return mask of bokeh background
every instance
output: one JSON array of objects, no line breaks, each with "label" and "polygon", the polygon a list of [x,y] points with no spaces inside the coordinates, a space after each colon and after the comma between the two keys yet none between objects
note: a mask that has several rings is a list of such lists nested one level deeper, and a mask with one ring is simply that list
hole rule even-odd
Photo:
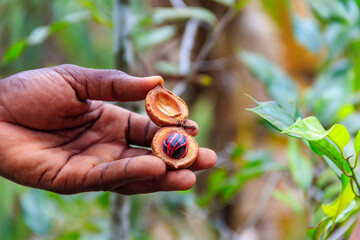
[{"label": "bokeh background", "polygon": [[[0,177],[0,239],[62,239],[227,239],[266,240],[291,239],[347,239],[353,229],[360,208],[357,199],[333,226],[320,224],[327,217],[321,206],[334,200],[342,190],[341,181],[322,159],[309,150],[306,145],[274,130],[271,126],[247,109],[257,106],[249,96],[259,101],[275,100],[286,106],[289,101],[296,101],[296,110],[303,116],[316,116],[327,130],[335,123],[342,123],[354,137],[360,128],[359,100],[360,26],[359,0],[194,0],[190,1],[176,0],[0,0],[0,79],[21,71],[67,63],[93,68],[116,68],[136,76],[162,75],[165,80],[165,86],[183,98],[190,107],[190,118],[198,122],[201,131],[196,138],[200,146],[214,149],[218,155],[218,164],[214,169],[197,173],[197,186],[186,192],[165,192],[125,197],[106,192],[88,193],[65,196],[19,186]],[[144,102],[115,104],[144,114]],[[317,236],[307,233],[309,227],[318,227],[322,232]],[[326,230],[328,234],[320,235]]]}]

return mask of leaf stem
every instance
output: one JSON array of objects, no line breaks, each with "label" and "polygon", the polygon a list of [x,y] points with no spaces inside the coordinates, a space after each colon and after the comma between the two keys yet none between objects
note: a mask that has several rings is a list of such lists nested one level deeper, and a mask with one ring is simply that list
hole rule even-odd
[{"label": "leaf stem", "polygon": [[[355,195],[360,198],[360,194],[358,190],[360,189],[360,186],[359,181],[356,174],[355,175],[355,171],[354,171],[357,164],[357,158],[355,161],[355,165],[353,166],[351,165],[350,160],[350,158],[353,156],[350,156],[344,160],[348,163],[348,164],[350,168],[351,172],[350,176],[345,170],[344,168],[343,170],[345,175],[351,178],[351,183],[350,181],[351,187]],[[355,188],[354,183],[356,184],[356,188],[355,190],[354,186]]]}]

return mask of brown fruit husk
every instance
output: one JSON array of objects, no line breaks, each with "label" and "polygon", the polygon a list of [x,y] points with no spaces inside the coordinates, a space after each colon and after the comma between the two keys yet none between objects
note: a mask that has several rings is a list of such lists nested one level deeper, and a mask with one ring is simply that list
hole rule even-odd
[{"label": "brown fruit husk", "polygon": [[182,99],[177,96],[172,92],[166,89],[159,85],[150,91],[147,95],[145,101],[145,105],[146,111],[150,119],[156,124],[161,127],[170,126],[178,126],[183,125],[187,118],[189,114],[188,108],[186,104]]},{"label": "brown fruit husk", "polygon": [[[157,131],[152,141],[152,150],[153,154],[163,160],[167,165],[167,169],[176,169],[187,168],[193,164],[196,159],[198,155],[198,145],[194,138],[189,134],[181,127],[164,127]],[[178,132],[184,134],[188,141],[188,148],[187,153],[185,157],[180,159],[174,159],[168,156],[163,150],[162,144],[164,139],[173,132]]]}]

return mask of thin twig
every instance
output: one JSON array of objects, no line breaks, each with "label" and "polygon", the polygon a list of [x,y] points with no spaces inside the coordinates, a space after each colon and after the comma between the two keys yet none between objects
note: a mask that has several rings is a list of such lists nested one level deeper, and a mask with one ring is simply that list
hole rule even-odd
[{"label": "thin twig", "polygon": [[187,22],[183,36],[179,55],[179,71],[181,75],[186,75],[190,72],[191,68],[191,54],[193,50],[196,36],[200,23],[198,20],[192,19]]},{"label": "thin twig", "polygon": [[202,61],[207,57],[225,29],[232,20],[236,15],[238,11],[237,11],[233,9],[229,9],[228,11],[216,26],[210,36],[204,44],[201,49],[195,60],[195,62],[192,66],[190,73],[187,76],[184,81],[180,82],[173,90],[174,93],[179,96],[183,94],[190,83],[195,74],[197,73],[200,68],[202,64]]},{"label": "thin twig", "polygon": [[[129,4],[130,4],[129,0],[114,0],[113,16],[114,26],[114,44],[115,60],[116,68],[126,72],[130,72],[130,67],[134,62],[132,43],[131,45],[130,36],[131,25],[129,22],[131,15]],[[111,229],[110,238],[111,240],[120,239],[129,239],[130,219],[129,221],[130,199],[125,196],[113,193],[111,195]]]},{"label": "thin twig", "polygon": [[[357,160],[356,158],[354,166],[351,165],[350,160],[351,156],[345,159],[345,160],[348,164],[350,168],[351,172],[352,173],[348,175],[348,174],[344,168],[344,171],[345,175],[351,178],[350,182],[351,186],[351,187],[353,191],[356,196],[356,197],[360,197],[360,194],[356,189],[360,189],[360,186],[359,181],[355,172],[355,168],[357,164]],[[356,188],[355,190],[354,187],[355,187],[354,184],[356,184]]]},{"label": "thin twig", "polygon": [[110,239],[112,240],[123,239],[129,239],[130,220],[129,219],[130,203],[130,199],[127,197],[117,194],[113,193],[111,196],[111,224],[111,235]]},{"label": "thin twig", "polygon": [[131,25],[128,20],[131,18],[130,13],[129,0],[114,0],[113,20],[114,22],[114,42],[115,62],[116,68],[121,70],[125,72],[129,72],[130,66],[134,63],[133,48],[132,44],[130,40]]},{"label": "thin twig", "polygon": [[[193,50],[196,36],[200,23],[201,22],[195,19],[190,19],[187,23],[184,32],[179,53],[179,71],[181,75],[186,75],[190,72],[191,68],[191,54]],[[182,8],[186,7],[186,4],[181,0],[170,0],[170,1],[175,8]]]}]

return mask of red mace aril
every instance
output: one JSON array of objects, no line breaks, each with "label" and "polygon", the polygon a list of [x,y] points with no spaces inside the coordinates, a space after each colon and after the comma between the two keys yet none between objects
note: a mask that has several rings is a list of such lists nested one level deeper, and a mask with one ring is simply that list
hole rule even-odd
[{"label": "red mace aril", "polygon": [[184,157],[185,157],[186,154],[188,149],[188,143],[187,139],[184,134],[177,132],[173,132],[168,135],[163,141],[163,150],[166,154],[172,158],[176,159],[180,159]]}]

